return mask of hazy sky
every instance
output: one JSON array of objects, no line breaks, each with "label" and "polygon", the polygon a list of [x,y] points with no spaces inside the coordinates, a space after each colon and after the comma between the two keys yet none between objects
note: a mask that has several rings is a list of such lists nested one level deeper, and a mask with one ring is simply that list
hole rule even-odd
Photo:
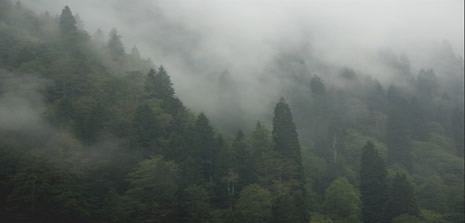
[{"label": "hazy sky", "polygon": [[[266,68],[275,63],[276,57],[286,51],[311,51],[311,55],[320,63],[339,66],[347,66],[374,76],[382,81],[390,74],[374,59],[380,50],[389,49],[398,55],[405,53],[410,59],[414,73],[421,68],[429,68],[433,66],[430,59],[433,52],[442,46],[444,41],[448,41],[457,55],[464,56],[464,0],[275,0],[141,0],[135,1],[119,0],[22,0],[23,4],[32,8],[39,12],[48,11],[52,14],[58,14],[65,5],[69,5],[74,12],[84,21],[85,29],[92,34],[98,27],[107,32],[115,26],[122,36],[128,50],[136,44],[143,56],[151,57],[155,64],[163,64],[171,75],[178,94],[194,110],[214,108],[215,100],[211,99],[212,89],[204,85],[206,80],[215,84],[214,80],[197,78],[200,75],[218,75],[227,69],[242,88],[240,94],[250,100],[242,100],[242,106],[247,110],[254,111],[257,101],[275,100],[281,94],[271,90],[279,87],[279,81],[268,82],[269,89],[261,89],[261,94],[256,94],[257,76],[266,72]],[[310,72],[319,73],[318,69]],[[208,100],[197,100],[204,97]]]}]

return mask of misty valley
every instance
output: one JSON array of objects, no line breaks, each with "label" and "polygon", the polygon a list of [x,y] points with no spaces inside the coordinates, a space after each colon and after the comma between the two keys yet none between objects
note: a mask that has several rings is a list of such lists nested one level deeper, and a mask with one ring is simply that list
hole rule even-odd
[{"label": "misty valley", "polygon": [[[92,1],[25,0],[21,1],[0,0],[0,223],[52,223],[174,223],[178,222],[233,223],[464,223],[464,67],[463,50],[454,40],[455,31],[437,40],[437,44],[423,51],[405,51],[392,47],[371,47],[367,50],[343,47],[339,40],[352,41],[348,34],[342,37],[318,36],[331,23],[293,30],[289,28],[310,17],[299,17],[289,26],[280,24],[282,20],[268,17],[275,4],[260,3],[263,15],[242,4],[237,16],[263,16],[269,23],[261,23],[260,18],[238,25],[230,13],[238,8],[225,3],[224,8],[204,6],[208,21],[200,13],[188,14],[202,7],[186,1],[102,1],[94,4],[108,5],[108,9],[92,6]],[[86,9],[103,10],[101,15],[94,17]],[[333,5],[317,0],[314,5],[325,4],[332,10],[337,10]],[[111,22],[115,28],[98,27]],[[283,35],[273,37],[275,29]],[[112,9],[118,19],[112,20]],[[368,45],[370,41],[357,34]]]}]

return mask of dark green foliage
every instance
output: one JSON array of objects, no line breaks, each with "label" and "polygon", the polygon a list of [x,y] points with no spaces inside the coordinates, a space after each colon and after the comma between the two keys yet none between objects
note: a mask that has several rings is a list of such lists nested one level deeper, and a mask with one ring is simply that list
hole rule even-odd
[{"label": "dark green foliage", "polygon": [[271,219],[272,197],[270,192],[266,189],[256,184],[252,184],[244,188],[240,193],[240,197],[238,201],[236,206],[240,221],[242,222],[259,223],[269,222]]},{"label": "dark green foliage", "polygon": [[279,153],[285,158],[293,160],[297,164],[301,165],[301,157],[300,146],[297,133],[296,128],[289,106],[282,97],[279,102],[276,106],[274,111],[273,126],[273,130],[272,132],[274,144],[274,150]]},{"label": "dark green foliage", "polygon": [[[274,112],[268,111],[251,132],[235,131],[252,127],[246,120],[255,119],[266,100],[243,104],[242,91],[250,93],[242,83],[234,81],[237,76],[224,72],[217,78],[206,75],[198,80],[218,88],[216,106],[223,116],[212,116],[212,124],[203,112],[196,118],[176,95],[168,72],[161,66],[156,69],[150,59],[144,59],[136,47],[127,54],[121,36],[113,29],[107,39],[99,29],[92,38],[83,28],[83,22],[66,6],[58,17],[44,13],[39,15],[12,1],[0,0],[0,222],[140,223],[144,222],[309,222],[309,212],[315,213],[310,222],[341,223],[363,222],[368,223],[411,222],[440,223],[463,222],[463,71],[463,61],[448,50],[437,55],[446,69],[422,70],[415,79],[407,57],[388,52],[381,59],[394,73],[393,87],[385,92],[382,82],[348,68],[331,76],[339,67],[320,65],[315,54],[310,61],[299,53],[286,55],[279,64],[279,85],[268,85],[272,72],[259,80],[265,93],[281,93],[293,106],[293,115],[283,98],[276,106]],[[411,182],[399,175],[393,179],[392,192],[389,197],[384,163],[382,157],[388,158],[390,173],[406,168],[411,176]],[[244,105],[257,107],[257,114],[246,114]],[[193,91],[192,96],[204,101],[203,94]],[[375,143],[377,151],[370,142],[362,149],[367,139]],[[256,94],[249,98],[259,98],[264,95]],[[265,127],[271,124],[273,128],[271,132]],[[319,77],[310,73],[319,71]],[[414,192],[418,202],[416,209]]]},{"label": "dark green foliage", "polygon": [[370,223],[385,222],[385,208],[388,200],[387,173],[382,159],[374,147],[373,143],[367,142],[363,149],[361,160],[360,175],[360,188],[362,208],[362,218],[364,223]]},{"label": "dark green foliage", "polygon": [[[287,104],[282,97],[274,109],[273,128],[272,134],[274,145],[274,151],[278,153],[280,158],[276,159],[275,169],[271,171],[273,175],[276,175],[278,180],[289,185],[289,194],[279,198],[274,206],[273,216],[274,216],[276,222],[295,222],[307,222],[308,218],[304,198],[306,195],[304,187],[305,182],[304,179],[301,153],[300,146],[296,129],[290,109],[288,104]],[[283,210],[294,209],[288,213],[282,213]]]},{"label": "dark green foliage", "polygon": [[149,154],[150,153],[156,152],[152,150],[156,147],[157,137],[160,136],[160,129],[159,124],[154,112],[152,110],[147,104],[141,104],[137,109],[134,115],[134,119],[132,124],[134,131],[135,143],[140,146],[148,150]]},{"label": "dark green foliage", "polygon": [[396,174],[392,182],[389,199],[386,211],[387,215],[387,219],[393,219],[399,216],[406,214],[415,216],[419,214],[419,210],[417,206],[413,187],[404,174]]},{"label": "dark green foliage", "polygon": [[412,170],[412,151],[409,139],[410,135],[408,131],[408,120],[406,116],[406,112],[407,104],[404,99],[400,96],[401,92],[395,87],[391,86],[388,92],[388,97],[390,102],[391,110],[388,117],[387,132],[386,140],[388,148],[388,162],[391,164],[398,164],[402,166],[408,170]]},{"label": "dark green foliage", "polygon": [[107,48],[108,48],[110,54],[114,60],[118,61],[122,60],[123,55],[124,57],[125,50],[123,44],[121,40],[121,36],[118,34],[117,30],[113,28],[110,33],[109,35],[109,39],[107,44]]},{"label": "dark green foliage", "polygon": [[60,17],[59,18],[59,25],[60,31],[62,35],[66,35],[71,33],[77,30],[76,21],[76,20],[68,6],[65,6],[61,13]]},{"label": "dark green foliage", "polygon": [[174,97],[175,92],[172,86],[173,85],[168,74],[165,69],[161,66],[160,66],[157,73],[154,69],[150,70],[147,76],[146,85],[145,84],[145,89],[148,98],[152,98],[163,99],[163,100],[168,99],[172,100]]},{"label": "dark green foliage", "polygon": [[[205,114],[201,113],[198,117],[195,123],[192,134],[193,134],[192,151],[192,156],[196,163],[200,164],[199,170],[204,180],[211,181],[213,180],[213,176],[215,164],[215,160],[217,156],[218,151],[215,145],[215,141],[214,130]],[[201,180],[200,178],[196,180]]]},{"label": "dark green foliage", "polygon": [[160,157],[155,156],[140,163],[138,168],[129,174],[129,180],[130,186],[127,192],[127,195],[130,199],[129,206],[130,222],[175,222],[179,215],[177,212],[175,195],[177,191],[179,179],[179,168],[177,164],[171,161],[167,162]]}]

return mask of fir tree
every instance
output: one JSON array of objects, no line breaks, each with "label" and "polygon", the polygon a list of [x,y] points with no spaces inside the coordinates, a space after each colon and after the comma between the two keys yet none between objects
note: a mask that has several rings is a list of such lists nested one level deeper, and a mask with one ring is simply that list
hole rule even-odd
[{"label": "fir tree", "polygon": [[397,173],[392,182],[389,199],[386,212],[388,216],[386,217],[390,220],[396,217],[404,214],[413,215],[418,215],[419,211],[417,206],[413,187],[407,178],[405,174],[401,174]]},{"label": "fir tree", "polygon": [[[308,215],[303,197],[307,196],[303,185],[305,184],[303,170],[301,154],[297,131],[289,106],[282,97],[274,109],[273,128],[272,133],[274,144],[274,150],[279,154],[278,157],[279,162],[286,166],[293,166],[296,168],[290,173],[285,172],[280,174],[279,178],[289,185],[294,185],[289,187],[290,191],[289,197],[287,197],[275,204],[274,212],[273,213],[276,218],[285,214],[292,217],[292,222],[308,222]],[[280,211],[283,206],[287,206],[286,212],[288,208],[294,209],[292,212],[284,213]],[[293,204],[289,207],[289,202]],[[289,214],[292,213],[293,212],[296,214]]]},{"label": "fir tree", "polygon": [[65,35],[75,31],[77,30],[77,24],[76,20],[68,6],[65,6],[61,13],[60,17],[59,18],[59,26],[61,34]]},{"label": "fir tree", "polygon": [[360,179],[360,189],[362,205],[362,218],[364,223],[376,223],[383,222],[385,206],[386,204],[388,195],[387,188],[386,170],[382,158],[378,154],[374,147],[373,143],[367,142],[363,149],[361,160]]},{"label": "fir tree", "polygon": [[289,106],[282,97],[279,102],[276,106],[274,111],[273,126],[272,134],[274,143],[275,143],[274,147],[275,151],[279,152],[284,158],[291,159],[297,163],[297,164],[301,165],[301,155],[300,146],[297,133],[296,128]]},{"label": "fir tree", "polygon": [[214,130],[205,114],[201,113],[198,117],[195,123],[193,131],[194,137],[193,142],[194,152],[193,156],[195,160],[200,166],[200,170],[205,179],[211,181],[213,176],[214,169],[214,162],[216,158],[215,141]]},{"label": "fir tree", "polygon": [[156,96],[161,99],[172,98],[173,98],[175,93],[173,88],[172,85],[173,85],[169,76],[167,72],[164,68],[163,66],[160,66],[154,80],[156,85]]},{"label": "fir tree", "polygon": [[107,46],[110,54],[114,60],[120,60],[124,55],[125,51],[124,46],[121,40],[121,36],[120,36],[115,28],[113,28],[110,32],[108,41]]},{"label": "fir tree", "polygon": [[133,125],[134,133],[136,144],[144,148],[151,148],[155,145],[157,137],[160,135],[160,131],[158,122],[156,118],[155,114],[149,106],[144,104],[139,106],[134,116]]}]

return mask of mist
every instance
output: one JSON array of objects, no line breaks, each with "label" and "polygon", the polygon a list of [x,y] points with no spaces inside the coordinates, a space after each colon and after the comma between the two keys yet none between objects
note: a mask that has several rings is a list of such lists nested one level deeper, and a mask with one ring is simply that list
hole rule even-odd
[{"label": "mist", "polygon": [[[230,81],[241,88],[234,93],[238,99],[238,117],[245,113],[249,120],[257,120],[265,114],[279,97],[287,95],[283,92],[290,87],[282,77],[293,75],[311,76],[317,75],[328,81],[343,68],[347,67],[378,80],[386,87],[390,84],[394,72],[391,65],[386,63],[384,54],[395,58],[406,55],[414,75],[421,69],[433,68],[440,75],[445,72],[434,55],[445,49],[458,61],[463,60],[464,19],[463,0],[442,0],[376,1],[360,0],[347,2],[331,0],[301,1],[217,1],[211,0],[201,2],[172,0],[142,1],[133,2],[112,0],[97,1],[69,1],[40,0],[22,2],[40,13],[46,11],[56,15],[67,4],[82,21],[85,29],[92,33],[101,27],[107,34],[111,28],[116,27],[123,38],[127,52],[135,45],[144,57],[150,57],[156,66],[163,65],[171,75],[178,95],[195,112],[205,111],[215,122],[221,122],[226,115],[222,113],[224,99],[217,96],[221,94],[231,94],[231,92],[219,92],[221,75],[228,72]],[[460,67],[453,68],[447,67],[459,71]],[[284,62],[279,58],[286,58]]]}]

